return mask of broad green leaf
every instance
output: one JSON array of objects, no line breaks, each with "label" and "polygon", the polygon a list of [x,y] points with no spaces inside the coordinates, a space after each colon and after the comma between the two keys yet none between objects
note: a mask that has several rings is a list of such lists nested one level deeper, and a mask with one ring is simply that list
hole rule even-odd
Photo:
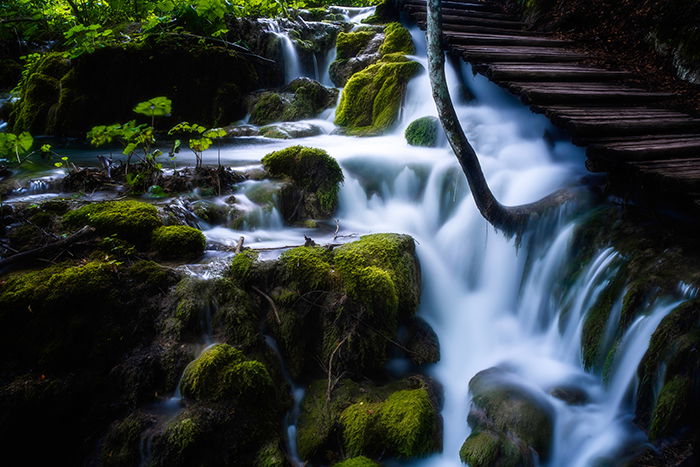
[{"label": "broad green leaf", "polygon": [[134,112],[140,114],[151,117],[160,116],[169,116],[172,110],[172,101],[166,97],[162,96],[159,96],[137,104],[133,109]]}]

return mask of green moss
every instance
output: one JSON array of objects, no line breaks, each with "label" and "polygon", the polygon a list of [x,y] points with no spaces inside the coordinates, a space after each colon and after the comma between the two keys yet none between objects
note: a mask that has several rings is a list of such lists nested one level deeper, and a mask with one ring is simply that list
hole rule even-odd
[{"label": "green moss", "polygon": [[488,467],[497,465],[500,467],[517,467],[529,464],[515,445],[506,438],[497,435],[489,430],[483,431],[473,431],[465,441],[460,450],[460,458],[462,462],[468,464],[473,467]]},{"label": "green moss", "polygon": [[[378,273],[377,269],[364,270],[372,267],[384,270],[394,286],[396,293],[398,310],[400,314],[407,317],[414,314],[420,298],[420,274],[418,265],[414,255],[415,245],[412,238],[406,235],[390,234],[372,234],[363,236],[360,240],[338,247],[334,252],[333,261],[343,278],[350,281],[351,287],[355,285],[370,284],[374,281],[386,292],[391,289],[384,280],[385,276]],[[393,303],[392,297],[387,297],[387,304]]]},{"label": "green moss", "polygon": [[344,446],[346,454],[353,457],[365,453],[374,451],[372,444],[376,442],[376,436],[375,431],[380,409],[383,405],[380,403],[372,403],[358,402],[346,408],[340,415],[340,421],[342,428],[344,442]]},{"label": "green moss", "polygon": [[337,90],[327,88],[315,81],[308,78],[298,78],[291,82],[287,88],[294,93],[294,98],[284,110],[282,117],[283,121],[296,121],[315,117],[324,109],[335,106],[338,94]]},{"label": "green moss", "polygon": [[185,452],[190,446],[196,442],[200,430],[196,422],[191,418],[185,418],[171,422],[166,429],[165,435],[170,446],[180,453]]},{"label": "green moss", "polygon": [[187,226],[163,226],[153,230],[151,246],[157,252],[160,257],[171,259],[195,259],[201,257],[204,251],[206,244],[206,239],[204,235],[200,230]]},{"label": "green moss", "polygon": [[258,125],[264,125],[283,120],[283,115],[288,102],[279,94],[271,92],[265,92],[255,102],[252,108],[249,120],[251,124]]},{"label": "green moss", "polygon": [[376,32],[364,30],[366,31],[349,32],[349,33],[342,32],[337,35],[336,48],[337,52],[336,59],[340,60],[347,59],[354,57],[365,48],[376,34]]},{"label": "green moss", "polygon": [[384,31],[385,35],[385,39],[380,49],[380,53],[383,55],[394,53],[398,53],[406,55],[410,55],[415,53],[415,48],[410,34],[407,29],[397,22],[387,24]]},{"label": "green moss", "polygon": [[364,456],[360,456],[358,457],[354,457],[335,464],[333,467],[380,467],[380,464]]},{"label": "green moss", "polygon": [[64,223],[70,227],[77,228],[87,225],[95,227],[100,234],[107,235],[115,234],[124,239],[132,242],[141,247],[150,240],[151,232],[162,224],[158,214],[157,208],[147,203],[128,200],[126,201],[109,201],[90,204],[69,212],[63,216]]},{"label": "green moss", "polygon": [[236,254],[232,260],[229,267],[229,275],[235,280],[242,283],[246,282],[250,276],[250,273],[253,266],[258,257],[258,253],[252,250],[245,250],[240,253]]},{"label": "green moss", "polygon": [[295,190],[302,190],[300,197],[307,195],[313,195],[318,205],[316,209],[321,217],[329,217],[336,208],[340,184],[344,179],[342,171],[336,160],[323,150],[301,146],[292,146],[285,149],[268,154],[262,158],[262,162],[266,170],[274,177],[291,179],[294,184]]},{"label": "green moss", "polygon": [[680,428],[687,423],[689,414],[693,412],[692,407],[698,405],[693,403],[692,399],[694,395],[692,391],[692,383],[687,377],[677,376],[666,383],[662,389],[653,412],[649,434],[652,440],[656,440],[672,435]]},{"label": "green moss", "polygon": [[409,125],[405,131],[405,136],[408,143],[413,146],[434,147],[436,146],[439,126],[438,118],[427,116],[415,120]]},{"label": "green moss", "polygon": [[138,464],[140,459],[140,451],[141,435],[151,424],[148,420],[136,413],[129,416],[115,425],[109,432],[106,437],[102,447],[101,458],[103,465],[108,467],[127,466]]},{"label": "green moss", "polygon": [[281,449],[279,443],[275,441],[271,441],[264,445],[260,450],[255,460],[255,467],[284,467],[287,465],[284,453]]},{"label": "green moss", "polygon": [[263,401],[274,393],[272,380],[265,366],[258,361],[246,360],[243,354],[236,349],[226,344],[216,344],[206,350],[195,360],[189,364],[183,375],[181,386],[182,393],[186,397],[199,401],[211,401],[232,400],[244,402]]},{"label": "green moss", "polygon": [[320,247],[298,247],[284,252],[280,257],[286,275],[292,282],[297,283],[299,288],[303,291],[323,289],[328,288],[331,283],[331,273],[332,269],[329,263],[331,256],[329,251]]},{"label": "green moss", "polygon": [[382,404],[379,414],[378,428],[384,441],[384,445],[389,447],[396,456],[408,458],[425,455],[437,449],[436,440],[437,413],[430,400],[428,393],[424,387],[419,389],[400,391],[392,394],[386,402]]},{"label": "green moss", "polygon": [[586,315],[582,331],[582,354],[584,367],[588,369],[595,368],[599,369],[603,366],[605,356],[604,349],[600,349],[601,344],[601,340],[604,336],[610,314],[624,287],[625,276],[620,274],[610,283],[600,295],[596,302]]},{"label": "green moss", "polygon": [[396,122],[402,104],[406,86],[410,78],[421,70],[420,64],[404,59],[404,61],[388,62],[384,61],[371,65],[363,70],[354,74],[347,83],[343,91],[336,113],[335,123],[342,128],[347,134],[361,136],[382,134]]}]

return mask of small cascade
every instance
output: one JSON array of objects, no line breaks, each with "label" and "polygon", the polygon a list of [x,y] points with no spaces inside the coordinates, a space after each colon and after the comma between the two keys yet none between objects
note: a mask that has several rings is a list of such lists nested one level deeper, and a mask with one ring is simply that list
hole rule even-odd
[{"label": "small cascade", "polygon": [[267,32],[274,34],[279,39],[281,48],[282,57],[284,65],[284,83],[287,84],[298,77],[302,76],[298,54],[294,42],[289,36],[289,31],[282,30],[278,21],[273,19],[262,18],[257,21],[267,26]]},{"label": "small cascade", "polygon": [[284,426],[285,440],[287,444],[288,455],[293,467],[303,467],[305,464],[298,454],[296,437],[297,423],[301,410],[301,405],[305,392],[304,388],[295,384],[290,375],[287,369],[277,343],[273,337],[265,335],[265,340],[267,344],[273,351],[278,358],[283,377],[291,389],[291,394],[293,401],[293,408],[285,415]]}]

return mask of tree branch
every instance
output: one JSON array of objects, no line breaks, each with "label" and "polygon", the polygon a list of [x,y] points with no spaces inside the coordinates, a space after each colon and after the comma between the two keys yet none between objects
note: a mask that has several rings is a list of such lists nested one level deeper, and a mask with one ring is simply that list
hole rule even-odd
[{"label": "tree branch", "polygon": [[555,207],[572,198],[573,194],[567,190],[560,190],[534,203],[517,206],[503,206],[494,196],[485,178],[478,159],[461,126],[457,116],[448,89],[444,69],[445,58],[442,48],[441,13],[441,0],[427,0],[427,32],[428,66],[433,98],[436,104],[440,120],[450,144],[467,179],[476,204],[482,216],[496,228],[510,235],[522,233],[531,219],[542,215],[551,208]]}]

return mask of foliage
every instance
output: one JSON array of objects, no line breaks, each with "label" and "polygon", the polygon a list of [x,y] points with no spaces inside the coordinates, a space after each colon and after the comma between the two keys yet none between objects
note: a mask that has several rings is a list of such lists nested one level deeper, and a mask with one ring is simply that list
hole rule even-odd
[{"label": "foliage", "polygon": [[56,158],[60,159],[53,165],[59,169],[64,166],[70,159],[66,156],[61,156],[55,152],[50,144],[44,144],[34,151],[31,150],[34,144],[34,140],[30,133],[23,132],[18,134],[10,133],[0,133],[0,158],[5,158],[11,161],[16,161],[18,166],[35,155],[40,155],[42,159],[51,160]]},{"label": "foliage", "polygon": [[[211,147],[214,141],[227,135],[226,131],[222,128],[216,128],[208,129],[198,124],[191,124],[188,122],[182,122],[172,127],[168,132],[169,135],[186,135],[191,136],[188,140],[188,147],[194,153],[196,160],[196,168],[201,168],[203,164],[203,152]],[[179,148],[179,139],[175,143]],[[219,148],[219,166],[220,164],[220,146]]]},{"label": "foliage", "polygon": [[78,57],[83,54],[94,52],[96,49],[106,47],[116,43],[116,39],[111,29],[106,29],[98,24],[94,24],[87,26],[81,24],[74,26],[64,33],[65,45],[68,49],[65,53],[66,57],[73,59]]}]

